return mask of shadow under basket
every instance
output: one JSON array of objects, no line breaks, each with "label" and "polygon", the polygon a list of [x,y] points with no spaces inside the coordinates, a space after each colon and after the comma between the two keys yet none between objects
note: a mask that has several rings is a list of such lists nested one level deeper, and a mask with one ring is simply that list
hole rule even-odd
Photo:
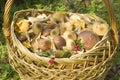
[{"label": "shadow under basket", "polygon": [[[7,42],[7,46],[9,54],[9,61],[11,65],[19,74],[21,80],[104,80],[105,77],[108,71],[112,66],[114,63],[114,61],[116,53],[117,46],[117,42],[114,35],[115,35],[114,33],[115,31],[111,29],[105,34],[103,36],[101,40],[91,49],[87,51],[82,54],[77,54],[71,57],[67,58],[54,58],[54,64],[50,64],[49,61],[52,58],[48,57],[40,56],[32,52],[27,48],[18,40],[16,35],[15,32],[15,23],[16,23],[18,18],[20,17],[25,18],[26,16],[30,16],[33,15],[33,11],[34,11],[38,14],[39,13],[49,14],[53,14],[55,12],[50,11],[30,9],[28,10],[23,10],[19,11],[14,14],[10,29],[10,36],[6,37]],[[92,17],[95,22],[103,20],[101,18],[88,14],[69,13],[65,13],[68,14],[77,14],[83,17],[84,18],[85,16]]]}]

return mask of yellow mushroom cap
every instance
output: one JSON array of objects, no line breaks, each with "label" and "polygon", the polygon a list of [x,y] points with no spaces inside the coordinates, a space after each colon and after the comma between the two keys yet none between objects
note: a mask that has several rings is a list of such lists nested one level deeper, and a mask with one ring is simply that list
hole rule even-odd
[{"label": "yellow mushroom cap", "polygon": [[107,23],[105,23],[95,22],[93,25],[92,30],[93,28],[93,32],[94,32],[98,35],[102,36],[106,34],[108,32],[108,28],[109,28]]},{"label": "yellow mushroom cap", "polygon": [[29,20],[23,19],[21,20],[17,23],[15,24],[18,26],[19,30],[20,33],[24,33],[28,30],[30,25],[28,21]]}]

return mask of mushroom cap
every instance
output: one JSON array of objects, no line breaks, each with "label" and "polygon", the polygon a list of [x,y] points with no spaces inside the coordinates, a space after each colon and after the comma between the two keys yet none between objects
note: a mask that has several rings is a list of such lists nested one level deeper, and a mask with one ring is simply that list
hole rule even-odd
[{"label": "mushroom cap", "polygon": [[65,20],[64,19],[66,15],[66,13],[62,12],[55,12],[52,16],[55,21],[60,21],[61,19]]},{"label": "mushroom cap", "polygon": [[55,23],[57,22],[51,21],[47,21],[46,26],[44,26],[44,28],[53,29],[54,29],[54,28],[59,26],[60,25]]},{"label": "mushroom cap", "polygon": [[27,39],[28,38],[24,35],[20,35],[19,37],[18,35],[18,40],[22,42],[22,41],[26,41]]},{"label": "mushroom cap", "polygon": [[78,39],[76,40],[81,40],[81,41],[83,44],[83,48],[87,49],[85,50],[89,50],[99,41],[101,40],[99,39],[98,35],[93,32],[88,30],[86,30],[82,31],[79,35],[78,33]]},{"label": "mushroom cap", "polygon": [[66,45],[66,42],[64,38],[60,36],[56,36],[54,39],[54,42],[57,49],[61,49],[62,47]]},{"label": "mushroom cap", "polygon": [[76,28],[80,28],[81,30],[85,28],[85,23],[86,25],[85,21],[76,19],[74,20],[72,20],[70,21],[72,25]]},{"label": "mushroom cap", "polygon": [[60,33],[62,34],[66,31],[72,31],[73,29],[73,27],[71,23],[69,22],[65,22],[67,23],[62,23],[60,27]]},{"label": "mushroom cap", "polygon": [[77,36],[75,32],[73,31],[65,31],[63,35],[62,36],[63,38],[68,39],[76,40]]},{"label": "mushroom cap", "polygon": [[30,43],[31,42],[25,41],[21,43],[27,48],[31,48],[32,47]]},{"label": "mushroom cap", "polygon": [[81,17],[80,16],[76,14],[72,14],[70,17],[70,20],[77,20],[75,19],[80,20],[81,20]]},{"label": "mushroom cap", "polygon": [[94,32],[98,35],[102,36],[105,35],[108,31],[108,24],[106,23],[95,22],[93,25],[92,30],[93,28],[93,32]]},{"label": "mushroom cap", "polygon": [[38,39],[38,46],[41,50],[45,51],[50,49],[51,48],[51,44],[50,40],[44,39]]},{"label": "mushroom cap", "polygon": [[35,34],[38,34],[42,31],[42,27],[40,22],[36,22],[32,24],[32,29]]},{"label": "mushroom cap", "polygon": [[46,36],[50,35],[50,33],[52,29],[44,29],[43,31],[43,35]]},{"label": "mushroom cap", "polygon": [[16,24],[19,29],[18,33],[19,31],[19,33],[23,33],[27,32],[30,26],[29,22],[27,21],[29,20],[23,19],[21,20],[17,23]]},{"label": "mushroom cap", "polygon": [[53,38],[59,35],[59,29],[60,28],[56,27],[55,28],[51,30],[50,35],[52,38]]},{"label": "mushroom cap", "polygon": [[43,19],[47,18],[46,14],[45,15],[44,13],[39,15],[35,18]]},{"label": "mushroom cap", "polygon": [[74,44],[75,46],[74,41],[75,40],[70,39],[66,39],[66,46],[63,47],[63,49],[68,50],[73,50],[74,48]]}]

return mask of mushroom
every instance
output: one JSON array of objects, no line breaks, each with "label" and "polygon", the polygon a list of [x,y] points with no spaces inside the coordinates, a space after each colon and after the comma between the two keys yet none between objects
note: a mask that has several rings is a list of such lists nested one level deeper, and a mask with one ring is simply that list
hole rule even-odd
[{"label": "mushroom", "polygon": [[70,17],[70,20],[75,20],[78,19],[76,20],[81,20],[80,16],[76,14],[72,14]]},{"label": "mushroom", "polygon": [[31,46],[30,42],[26,41],[22,42],[22,44],[27,48],[31,48]]},{"label": "mushroom", "polygon": [[61,49],[62,47],[66,45],[66,42],[64,38],[60,36],[56,36],[54,39],[54,42],[57,49]]},{"label": "mushroom", "polygon": [[50,34],[50,33],[52,29],[44,29],[42,34],[45,36],[51,35]]},{"label": "mushroom", "polygon": [[75,43],[74,45],[74,40],[70,39],[66,39],[66,46],[63,47],[63,49],[68,50],[73,50]]},{"label": "mushroom", "polygon": [[78,39],[76,39],[81,41],[82,44],[83,42],[83,48],[86,50],[91,50],[89,49],[93,48],[94,45],[99,41],[100,41],[100,40],[97,34],[89,30],[84,30],[79,34],[78,35]]},{"label": "mushroom", "polygon": [[33,24],[35,22],[42,22],[48,20],[48,18],[45,14],[41,14],[36,17],[28,17],[28,21],[32,23]]},{"label": "mushroom", "polygon": [[42,13],[44,14],[37,15],[39,16],[35,17],[41,20],[42,19],[46,19],[47,18],[46,14]]},{"label": "mushroom", "polygon": [[32,25],[32,29],[35,34],[38,35],[41,31],[42,33],[42,27],[43,27],[40,22],[34,22]]},{"label": "mushroom", "polygon": [[51,16],[52,21],[58,22],[62,22],[63,23],[65,19],[67,14],[63,12],[55,12],[52,16],[52,18]]},{"label": "mushroom", "polygon": [[93,28],[93,33],[94,31],[97,35],[101,36],[105,35],[108,31],[108,24],[106,23],[99,22],[95,22],[93,25],[92,30]]},{"label": "mushroom", "polygon": [[[59,29],[60,28],[56,27],[53,29],[49,30],[45,29],[47,30],[42,32],[44,32],[42,36],[41,34],[41,38],[44,39],[49,39],[51,42],[51,49],[54,51],[56,51],[56,49],[53,39],[57,36],[59,35]],[[50,35],[49,36],[49,34],[50,34]],[[46,35],[47,35],[47,36],[46,37]]]},{"label": "mushroom", "polygon": [[38,46],[41,50],[45,51],[50,50],[51,46],[51,44],[50,40],[44,39],[38,39]]},{"label": "mushroom", "polygon": [[83,19],[87,24],[91,22],[90,18],[87,16],[89,14],[85,14],[83,18],[82,16]]},{"label": "mushroom", "polygon": [[18,40],[22,42],[27,40],[27,37],[24,35],[20,35],[19,37],[18,35]]},{"label": "mushroom", "polygon": [[60,34],[62,34],[67,30],[68,31],[72,31],[73,29],[73,27],[71,23],[69,22],[65,22],[67,23],[62,23],[60,27]]},{"label": "mushroom", "polygon": [[74,39],[75,41],[77,37],[75,33],[76,32],[70,31],[65,31],[63,35],[62,36],[66,41],[66,46],[63,47],[64,49],[71,50],[74,48]]},{"label": "mushroom", "polygon": [[28,41],[30,41],[30,39],[29,35],[27,31],[29,30],[30,26],[29,22],[27,21],[29,20],[23,19],[21,20],[17,23],[16,24],[18,28],[19,31],[17,32],[19,33],[26,36]]},{"label": "mushroom", "polygon": [[37,45],[39,45],[37,40],[33,40],[30,42],[32,51],[35,52],[38,50],[39,46]]},{"label": "mushroom", "polygon": [[63,35],[61,36],[65,39],[69,39],[76,40],[77,36],[75,32],[73,31],[65,31]]},{"label": "mushroom", "polygon": [[27,32],[30,26],[28,20],[24,19],[21,20],[17,23],[16,24],[19,29],[19,33],[23,33]]},{"label": "mushroom", "polygon": [[40,22],[35,22],[31,25],[32,29],[32,30],[35,35],[33,39],[32,40],[32,41],[36,40],[35,41],[39,39],[40,38],[42,33],[43,27]]},{"label": "mushroom", "polygon": [[39,19],[35,17],[28,17],[28,22],[32,24],[37,21],[38,23]]},{"label": "mushroom", "polygon": [[82,30],[85,29],[85,23],[86,25],[85,21],[76,19],[74,20],[69,21],[71,22],[71,24],[75,27],[73,28],[78,28]]},{"label": "mushroom", "polygon": [[60,28],[56,27],[52,30],[51,29],[50,36],[53,38],[59,35],[59,29]]},{"label": "mushroom", "polygon": [[60,25],[55,23],[57,22],[51,21],[47,21],[46,26],[45,24],[44,29],[48,28],[49,29],[54,29],[54,28],[59,26]]},{"label": "mushroom", "polygon": [[56,27],[52,30],[51,30],[49,38],[50,38],[51,42],[51,49],[53,49],[53,51],[56,51],[56,46],[55,48],[54,40],[53,39],[57,36],[59,35],[59,27]]}]

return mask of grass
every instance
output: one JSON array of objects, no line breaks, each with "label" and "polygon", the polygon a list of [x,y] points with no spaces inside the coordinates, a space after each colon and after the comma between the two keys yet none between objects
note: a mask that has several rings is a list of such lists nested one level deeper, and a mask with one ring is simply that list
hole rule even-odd
[{"label": "grass", "polygon": [[0,33],[0,80],[19,80],[19,77],[17,73],[13,70],[8,61],[8,54],[6,46],[4,43],[5,43],[5,38],[4,38],[2,33]]},{"label": "grass", "polygon": [[8,57],[6,45],[2,45],[0,42],[0,80],[18,80],[19,78],[18,74],[13,70],[8,61]]}]

